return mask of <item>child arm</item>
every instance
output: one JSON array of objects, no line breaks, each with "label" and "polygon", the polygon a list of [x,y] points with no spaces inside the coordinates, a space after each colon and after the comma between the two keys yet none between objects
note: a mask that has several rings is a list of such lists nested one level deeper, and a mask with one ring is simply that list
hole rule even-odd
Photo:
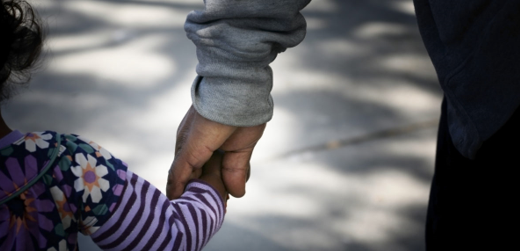
[{"label": "child arm", "polygon": [[76,136],[67,136],[67,149],[74,149],[70,152],[71,168],[67,175],[74,179],[75,196],[68,200],[78,206],[79,211],[77,215],[78,226],[81,232],[91,236],[95,243],[105,250],[201,250],[209,240],[220,228],[224,219],[225,209],[223,197],[227,195],[220,177],[220,158],[213,158],[204,166],[201,180],[194,180],[188,184],[184,193],[179,199],[171,201],[154,186],[145,180],[128,170],[124,163],[93,142]]},{"label": "child arm", "polygon": [[184,194],[179,199],[170,201],[157,189],[145,180],[129,171],[127,175],[127,182],[119,204],[108,221],[103,224],[91,237],[98,246],[105,250],[201,250],[221,226],[224,218],[224,203],[218,192],[206,183],[202,181],[193,181],[189,183]]}]

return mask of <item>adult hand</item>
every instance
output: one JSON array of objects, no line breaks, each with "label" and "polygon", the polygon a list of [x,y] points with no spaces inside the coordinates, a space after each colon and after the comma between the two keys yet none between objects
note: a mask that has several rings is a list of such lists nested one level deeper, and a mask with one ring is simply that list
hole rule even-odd
[{"label": "adult hand", "polygon": [[222,178],[227,191],[234,197],[242,197],[245,193],[245,183],[249,177],[250,169],[249,163],[254,147],[263,134],[266,124],[250,127],[237,127],[221,124],[207,119],[202,116],[191,106],[180,125],[177,132],[176,151],[175,159],[169,171],[167,187],[166,186],[167,197],[172,200],[181,196],[188,181],[201,176],[201,168],[210,158],[217,149],[224,151],[224,155],[222,159]]}]

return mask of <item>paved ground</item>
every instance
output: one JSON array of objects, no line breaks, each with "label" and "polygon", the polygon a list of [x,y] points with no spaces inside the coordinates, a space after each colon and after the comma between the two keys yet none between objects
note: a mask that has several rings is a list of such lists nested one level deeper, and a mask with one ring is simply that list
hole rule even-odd
[{"label": "paved ground", "polygon": [[[246,197],[229,201],[226,223],[205,250],[339,250],[374,251],[423,250],[423,229],[429,186],[433,171],[436,125],[439,115],[441,96],[432,67],[418,34],[411,0],[315,0],[303,11],[308,23],[308,36],[302,44],[280,55],[273,65],[275,81],[273,96],[276,105],[275,114],[258,146],[252,161],[253,170]],[[48,24],[48,51],[42,71],[36,74],[30,87],[3,109],[10,125],[24,131],[49,129],[86,135],[129,163],[132,170],[163,189],[167,170],[172,160],[176,127],[190,104],[189,87],[195,76],[196,59],[193,45],[185,36],[182,26],[186,15],[190,10],[202,8],[202,1],[189,0],[155,1],[67,1],[33,0]],[[82,250],[95,250],[87,240],[82,238]]]}]

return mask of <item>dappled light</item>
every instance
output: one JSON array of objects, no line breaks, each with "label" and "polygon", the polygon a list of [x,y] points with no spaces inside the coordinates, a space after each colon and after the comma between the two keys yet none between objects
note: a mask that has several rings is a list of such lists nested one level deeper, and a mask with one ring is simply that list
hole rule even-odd
[{"label": "dappled light", "polygon": [[[254,153],[252,161],[252,174],[245,198],[229,200],[225,224],[205,250],[320,250],[391,251],[424,249],[423,233],[430,182],[433,174],[436,130],[442,95],[432,66],[419,35],[411,0],[315,0],[302,12],[308,23],[308,32],[305,40],[298,46],[280,54],[272,66],[274,74],[273,98],[275,105],[274,115]],[[177,0],[85,1],[33,0],[48,25],[47,48],[44,66],[34,76],[30,86],[2,109],[9,126],[25,131],[53,130],[80,134],[98,143],[129,164],[131,170],[148,180],[164,192],[167,172],[173,159],[176,129],[191,103],[190,86],[196,75],[195,69],[197,62],[194,46],[186,37],[183,25],[186,16],[191,10],[204,8],[203,1]],[[92,244],[82,239],[82,243],[89,251]]]}]

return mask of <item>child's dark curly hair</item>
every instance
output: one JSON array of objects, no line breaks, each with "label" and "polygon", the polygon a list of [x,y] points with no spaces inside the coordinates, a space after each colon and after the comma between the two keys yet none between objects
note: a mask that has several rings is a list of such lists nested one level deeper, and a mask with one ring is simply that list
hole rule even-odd
[{"label": "child's dark curly hair", "polygon": [[31,6],[25,0],[1,0],[0,13],[0,103],[10,98],[13,94],[15,87],[19,86],[26,83],[30,80],[30,70],[36,63],[41,51],[43,43],[44,35],[40,24],[40,20]]}]

